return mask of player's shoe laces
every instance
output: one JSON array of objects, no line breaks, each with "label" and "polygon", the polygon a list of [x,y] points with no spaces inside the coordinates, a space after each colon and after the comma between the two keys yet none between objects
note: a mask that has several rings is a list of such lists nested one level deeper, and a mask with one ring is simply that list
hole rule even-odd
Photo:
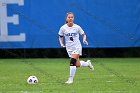
[{"label": "player's shoe laces", "polygon": [[87,61],[89,65],[87,66],[91,69],[89,70],[94,70],[94,69],[93,65],[92,65],[90,60],[87,60]]},{"label": "player's shoe laces", "polygon": [[73,82],[73,80],[69,80],[64,83],[68,84],[72,84]]}]

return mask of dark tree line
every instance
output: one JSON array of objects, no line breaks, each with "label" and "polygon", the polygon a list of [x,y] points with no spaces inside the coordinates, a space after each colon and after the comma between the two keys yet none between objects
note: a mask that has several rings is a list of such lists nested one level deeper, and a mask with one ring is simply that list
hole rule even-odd
[{"label": "dark tree line", "polygon": [[[0,58],[68,58],[68,56],[66,50],[63,48],[48,48],[46,49],[0,49]],[[140,47],[137,47],[133,48],[85,48],[83,49],[83,53],[82,57],[84,58],[85,57],[94,57],[98,58],[107,57],[140,57]]]}]

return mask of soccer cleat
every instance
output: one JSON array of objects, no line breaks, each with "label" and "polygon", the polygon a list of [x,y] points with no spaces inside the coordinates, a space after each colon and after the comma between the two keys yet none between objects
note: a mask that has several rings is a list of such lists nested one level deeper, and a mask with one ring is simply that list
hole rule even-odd
[{"label": "soccer cleat", "polygon": [[73,81],[71,80],[69,80],[64,83],[69,84],[73,83]]},{"label": "soccer cleat", "polygon": [[94,69],[93,65],[92,65],[90,60],[87,60],[88,64],[88,68],[89,66],[90,70],[94,70]]}]

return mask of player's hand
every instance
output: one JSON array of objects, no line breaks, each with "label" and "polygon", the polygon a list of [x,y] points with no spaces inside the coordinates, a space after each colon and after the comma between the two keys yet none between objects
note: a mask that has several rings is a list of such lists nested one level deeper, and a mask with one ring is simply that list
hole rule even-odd
[{"label": "player's hand", "polygon": [[88,42],[85,40],[83,40],[83,43],[86,45],[88,45]]},{"label": "player's hand", "polygon": [[62,44],[61,47],[64,48],[66,47]]}]

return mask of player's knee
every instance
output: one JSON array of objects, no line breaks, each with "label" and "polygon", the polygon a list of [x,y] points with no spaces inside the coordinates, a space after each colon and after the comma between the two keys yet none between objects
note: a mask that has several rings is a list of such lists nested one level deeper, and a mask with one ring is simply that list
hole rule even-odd
[{"label": "player's knee", "polygon": [[71,58],[70,62],[70,66],[76,66],[76,61],[78,61],[74,58]]}]

